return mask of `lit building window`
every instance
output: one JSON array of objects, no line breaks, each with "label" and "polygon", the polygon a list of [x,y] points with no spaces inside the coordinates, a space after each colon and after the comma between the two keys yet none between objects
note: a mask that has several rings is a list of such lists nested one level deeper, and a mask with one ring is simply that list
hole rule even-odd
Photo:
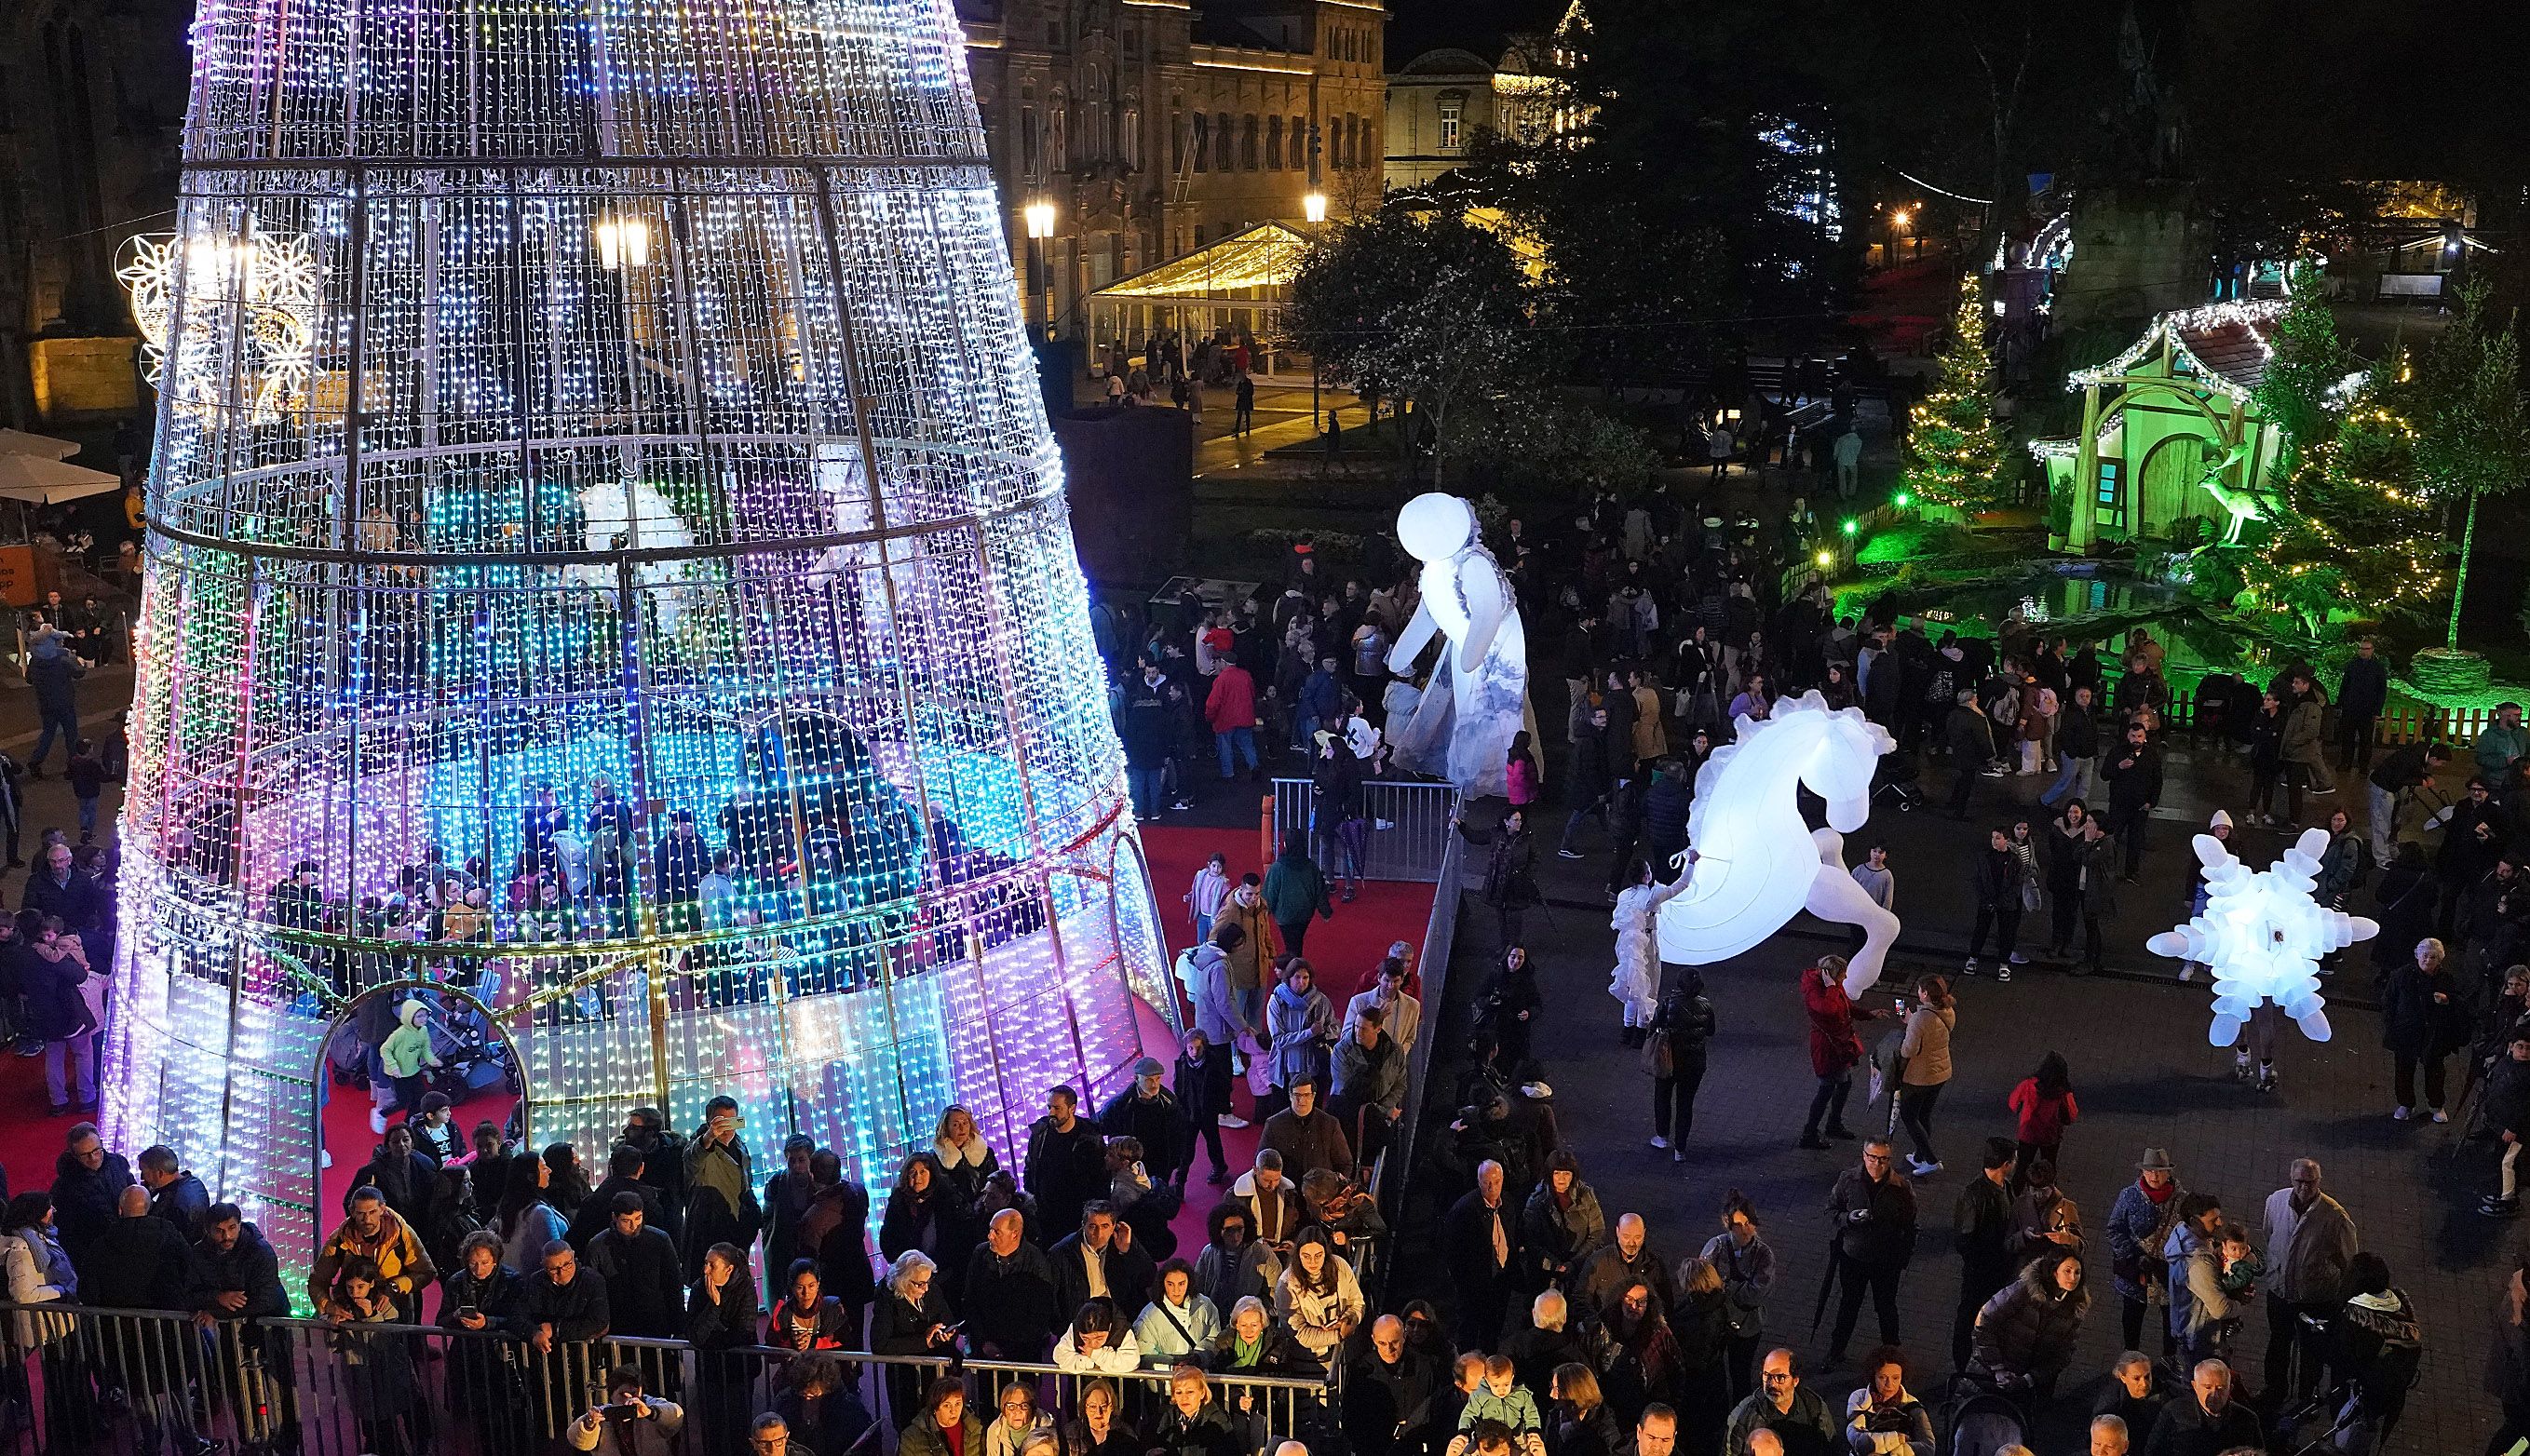
[{"label": "lit building window", "polygon": [[1455,99],[1440,103],[1438,125],[1438,145],[1442,151],[1458,151],[1461,144],[1462,104]]}]

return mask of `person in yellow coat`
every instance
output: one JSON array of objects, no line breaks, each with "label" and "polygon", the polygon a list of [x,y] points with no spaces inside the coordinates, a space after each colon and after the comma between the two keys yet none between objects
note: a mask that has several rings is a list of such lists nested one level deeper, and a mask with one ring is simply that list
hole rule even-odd
[{"label": "person in yellow coat", "polygon": [[1653,763],[1667,756],[1669,748],[1662,713],[1663,709],[1661,696],[1641,670],[1637,669],[1628,673],[1627,677],[1634,706],[1634,714],[1631,728],[1632,745],[1637,765]]}]

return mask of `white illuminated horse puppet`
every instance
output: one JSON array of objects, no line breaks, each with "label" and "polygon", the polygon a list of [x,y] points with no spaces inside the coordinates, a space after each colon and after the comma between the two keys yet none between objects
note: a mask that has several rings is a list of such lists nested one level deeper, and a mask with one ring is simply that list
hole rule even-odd
[{"label": "white illuminated horse puppet", "polygon": [[[1659,944],[1664,960],[1702,965],[1739,954],[1769,938],[1803,908],[1823,919],[1862,928],[1866,943],[1849,959],[1843,988],[1854,997],[1877,982],[1900,924],[1853,880],[1843,859],[1842,836],[1867,822],[1876,760],[1896,747],[1889,733],[1856,709],[1830,710],[1817,691],[1779,701],[1766,721],[1736,720],[1736,741],[1716,751],[1699,773],[1690,820],[1691,885],[1659,912]],[[1828,827],[1809,833],[1796,798],[1802,784],[1825,799]]]}]

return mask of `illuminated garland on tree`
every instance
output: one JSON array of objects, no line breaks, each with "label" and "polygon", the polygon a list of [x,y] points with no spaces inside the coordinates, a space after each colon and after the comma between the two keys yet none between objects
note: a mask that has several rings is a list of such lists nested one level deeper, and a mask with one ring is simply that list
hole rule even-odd
[{"label": "illuminated garland on tree", "polygon": [[1917,408],[1910,423],[1904,487],[1920,499],[1965,511],[1982,510],[2003,499],[2004,439],[1993,419],[1991,382],[1995,363],[1985,340],[1986,321],[1980,280],[1972,273],[1963,278],[1952,343],[1941,352],[1941,384]]},{"label": "illuminated garland on tree", "polygon": [[2270,512],[2268,530],[2243,565],[2247,583],[2263,602],[2317,621],[2333,611],[2368,616],[2413,614],[2444,590],[2441,546],[2430,504],[2415,486],[2412,454],[2420,433],[2406,413],[2399,384],[2403,361],[2394,355],[2377,369],[2348,377],[2349,360],[2319,289],[2316,269],[2306,264],[2296,269],[2288,299],[2272,332],[2274,355],[2255,396],[2259,411],[2282,436],[2274,475],[2282,509]]}]

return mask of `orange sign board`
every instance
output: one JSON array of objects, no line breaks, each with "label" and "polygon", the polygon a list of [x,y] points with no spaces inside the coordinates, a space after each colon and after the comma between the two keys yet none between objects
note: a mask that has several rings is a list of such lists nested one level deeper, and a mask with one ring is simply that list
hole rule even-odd
[{"label": "orange sign board", "polygon": [[25,608],[34,605],[40,598],[34,552],[30,545],[0,545],[0,600],[13,607]]}]

